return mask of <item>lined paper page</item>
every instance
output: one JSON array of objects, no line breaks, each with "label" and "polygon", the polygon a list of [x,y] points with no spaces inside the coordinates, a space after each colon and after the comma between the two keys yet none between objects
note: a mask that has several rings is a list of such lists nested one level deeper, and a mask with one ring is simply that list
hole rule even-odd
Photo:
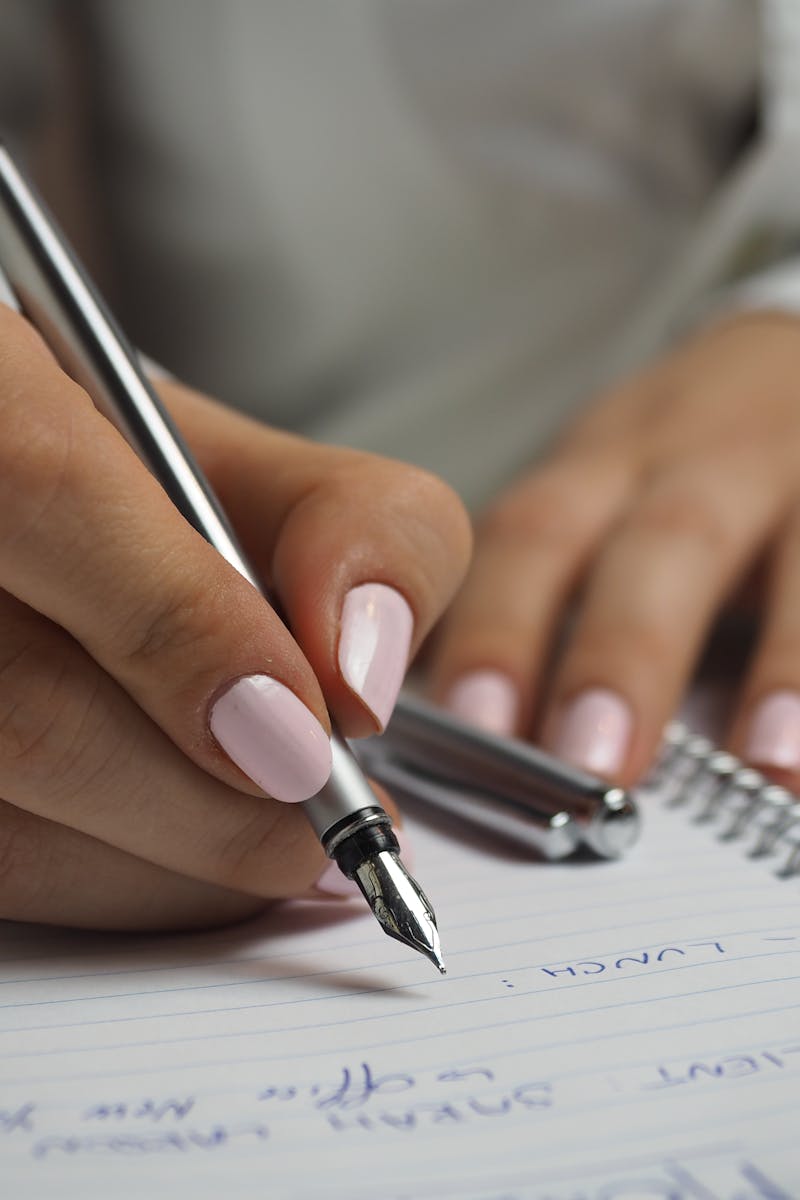
[{"label": "lined paper page", "polygon": [[116,938],[7,927],[2,936],[0,1137],[5,1195],[14,1198],[241,1197],[509,1200],[614,1200],[618,1197],[726,1200],[800,1197],[800,910],[796,883],[776,881],[768,864],[745,861],[739,849],[653,803],[640,846],[623,863],[544,866],[445,837],[433,828],[415,824],[418,869],[437,907],[448,967],[447,978],[382,934],[358,906],[285,906],[258,923],[211,934],[158,938]]}]

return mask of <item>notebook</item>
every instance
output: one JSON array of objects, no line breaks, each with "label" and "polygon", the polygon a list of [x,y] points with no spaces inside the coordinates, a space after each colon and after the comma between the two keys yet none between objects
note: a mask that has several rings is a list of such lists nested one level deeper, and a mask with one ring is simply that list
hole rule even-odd
[{"label": "notebook", "polygon": [[418,869],[437,910],[448,967],[447,977],[381,933],[360,904],[290,903],[243,927],[196,935],[122,938],[7,925],[3,930],[0,999],[2,1196],[18,1200],[89,1200],[155,1197],[379,1200],[789,1200],[800,1196],[800,897],[797,881],[776,878],[777,853],[750,859],[747,839],[720,841],[718,821],[697,822],[694,806],[646,796],[642,840],[624,861],[546,865],[433,821],[413,821]]}]

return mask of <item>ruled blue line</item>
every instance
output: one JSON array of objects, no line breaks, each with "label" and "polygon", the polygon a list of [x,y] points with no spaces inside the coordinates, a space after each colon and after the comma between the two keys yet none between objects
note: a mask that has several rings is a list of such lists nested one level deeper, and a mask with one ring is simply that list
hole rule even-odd
[{"label": "ruled blue line", "polygon": [[[254,1036],[294,1035],[303,1032],[362,1025],[366,1023],[397,1018],[398,1012],[373,1014],[344,1021],[322,1022],[292,1026],[244,1031],[223,1032],[174,1038],[111,1044],[100,1047],[85,1046],[60,1049],[56,1052],[62,1054],[85,1053],[93,1049],[112,1050],[132,1049],[156,1045],[180,1045],[213,1039],[214,1041]],[[674,993],[641,999],[620,1001],[612,1004],[569,1010],[553,1014],[545,1013],[479,1026],[480,1030],[509,1026],[515,1024],[547,1021],[567,1016],[579,1015],[686,998],[778,983],[790,983],[800,979],[800,975],[795,975],[723,985],[682,993]],[[206,1016],[271,1007],[277,1005],[249,1005],[235,1010],[226,1009],[157,1014],[147,1017],[132,1016],[123,1018],[14,1029],[6,1031],[20,1034],[55,1029],[95,1027],[104,1024],[128,1023],[134,1021],[160,1020],[167,1016]],[[450,1004],[403,1010],[402,1017],[423,1013],[429,1014],[488,1003],[498,1003],[498,995],[456,1001]],[[52,1056],[54,1050],[21,1051],[3,1056],[8,1060]],[[558,988],[534,988],[514,993],[518,998],[562,990]],[[661,975],[713,964],[707,962],[702,964],[687,964],[665,969]],[[601,979],[590,979],[581,989],[609,982],[619,982],[619,978],[611,980]],[[776,954],[751,956],[755,958],[783,956],[785,952]],[[627,982],[646,977],[638,975],[626,977]],[[727,960],[740,963],[746,959]],[[415,985],[405,985],[400,991]],[[724,961],[720,958],[713,965]],[[330,996],[318,998],[330,1000]]]}]

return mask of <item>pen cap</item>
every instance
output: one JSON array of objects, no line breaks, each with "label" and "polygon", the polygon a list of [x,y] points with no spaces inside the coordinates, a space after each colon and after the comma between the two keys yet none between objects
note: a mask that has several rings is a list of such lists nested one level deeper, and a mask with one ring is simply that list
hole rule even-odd
[{"label": "pen cap", "polygon": [[422,819],[432,811],[447,815],[454,833],[479,833],[524,848],[549,861],[560,860],[572,854],[581,844],[580,830],[570,814],[562,810],[552,813],[539,812],[530,806],[521,805],[502,795],[446,780],[442,775],[434,775],[418,767],[411,768],[384,751],[381,737],[351,744],[365,770],[390,789],[395,797],[409,807],[421,806]]},{"label": "pen cap", "polygon": [[380,749],[395,762],[413,772],[421,772],[448,787],[485,795],[486,804],[531,811],[540,821],[561,812],[568,814],[582,842],[604,857],[617,857],[636,840],[639,830],[638,812],[631,796],[521,740],[499,737],[476,728],[405,691],[400,696],[388,728],[380,740]]}]

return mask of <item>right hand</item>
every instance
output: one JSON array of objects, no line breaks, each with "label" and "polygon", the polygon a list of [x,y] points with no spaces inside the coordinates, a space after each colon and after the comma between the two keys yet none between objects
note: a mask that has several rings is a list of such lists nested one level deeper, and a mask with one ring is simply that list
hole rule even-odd
[{"label": "right hand", "polygon": [[[308,892],[327,862],[299,806],[325,783],[329,770],[329,710],[346,736],[360,736],[385,724],[406,664],[460,583],[469,550],[469,523],[449,488],[423,472],[368,455],[314,444],[269,430],[176,385],[164,385],[165,398],[263,577],[279,599],[294,637],[266,601],[185,522],[123,439],[58,365],[25,320],[0,304],[0,918],[106,928],[169,928],[218,923],[257,912],[267,899]],[[353,641],[366,628],[367,642]]]}]

